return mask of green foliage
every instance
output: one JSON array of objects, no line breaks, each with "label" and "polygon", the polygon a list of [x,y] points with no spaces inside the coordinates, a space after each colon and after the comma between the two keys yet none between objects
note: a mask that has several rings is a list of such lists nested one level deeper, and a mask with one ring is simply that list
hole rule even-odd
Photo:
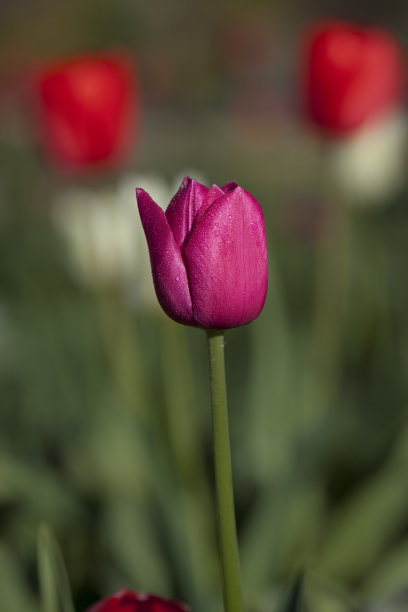
[{"label": "green foliage", "polygon": [[[408,384],[408,289],[405,281],[408,252],[408,185],[386,209],[359,211],[341,201],[328,184],[326,163],[302,134],[275,128],[264,133],[248,119],[206,111],[206,121],[197,120],[196,108],[182,113],[185,89],[192,100],[203,91],[212,101],[225,99],[225,91],[210,93],[216,80],[209,57],[201,72],[195,69],[207,45],[193,45],[196,31],[186,26],[183,42],[157,21],[157,8],[147,2],[135,8],[104,2],[100,32],[95,26],[95,3],[63,3],[42,22],[14,19],[15,45],[5,30],[0,37],[5,59],[12,47],[28,57],[41,38],[41,55],[90,46],[99,48],[119,40],[126,15],[139,16],[133,45],[151,62],[143,65],[145,76],[165,59],[169,42],[170,65],[159,69],[171,79],[147,90],[146,145],[135,162],[138,171],[160,172],[168,178],[193,165],[219,185],[234,178],[254,193],[265,209],[270,245],[270,288],[265,310],[254,324],[227,333],[226,352],[234,479],[245,598],[250,612],[271,612],[286,604],[286,612],[395,612],[407,608],[408,560]],[[76,609],[81,610],[100,597],[124,586],[184,600],[197,612],[220,610],[220,590],[213,510],[211,440],[206,343],[201,330],[183,328],[166,319],[155,307],[141,306],[118,286],[81,287],[72,273],[63,244],[51,221],[54,196],[80,179],[55,176],[37,154],[21,116],[14,126],[7,112],[0,117],[0,608],[8,612],[39,612],[39,586],[36,577],[36,532],[45,521],[55,532],[66,561]],[[154,106],[155,95],[170,91],[165,111]],[[86,184],[100,189],[118,177],[100,177]],[[216,28],[207,15],[202,17],[209,41]],[[298,575],[304,576],[302,589],[285,591]],[[61,27],[49,26],[52,21],[69,25],[57,45]],[[173,67],[181,55],[186,78]],[[149,57],[149,37],[155,35],[155,55]],[[126,23],[126,41],[133,35],[133,22]],[[173,9],[170,2],[164,9],[169,20]],[[27,33],[34,28],[38,34],[30,41]]]},{"label": "green foliage", "polygon": [[41,525],[38,534],[38,565],[42,607],[43,612],[75,612],[72,599],[69,580],[60,549],[50,528],[46,525]]},{"label": "green foliage", "polygon": [[[3,222],[1,274],[4,280],[0,388],[2,396],[0,486],[1,529],[0,581],[9,612],[38,609],[35,583],[29,577],[35,565],[35,532],[43,520],[53,525],[63,548],[78,609],[123,586],[185,599],[198,611],[218,608],[219,581],[213,517],[212,472],[207,358],[203,333],[175,325],[155,309],[150,312],[130,305],[117,287],[83,290],[70,278],[62,248],[48,218],[21,204]],[[393,240],[393,232],[401,230],[401,219],[384,212],[368,219],[344,212],[342,226],[321,249],[296,247],[281,238],[272,219],[272,209],[266,209],[271,238],[271,276],[269,298],[263,314],[252,326],[228,332],[226,348],[236,497],[245,596],[252,611],[278,607],[280,587],[300,571],[306,571],[302,606],[314,612],[352,612],[359,605],[373,605],[405,587],[406,573],[407,431],[404,328],[406,313],[398,301],[407,299],[402,287],[391,286],[396,267],[402,266],[401,244]],[[293,258],[301,258],[305,289],[300,304]],[[337,258],[347,234],[347,266]],[[366,279],[375,263],[375,286]]]}]

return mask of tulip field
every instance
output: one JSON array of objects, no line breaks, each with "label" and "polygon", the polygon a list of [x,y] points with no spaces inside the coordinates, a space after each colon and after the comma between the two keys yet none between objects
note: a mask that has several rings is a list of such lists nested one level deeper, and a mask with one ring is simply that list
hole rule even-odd
[{"label": "tulip field", "polygon": [[408,610],[408,212],[407,32],[405,6],[364,5],[312,2],[219,4],[181,3],[79,0],[63,3],[40,0],[36,9],[24,2],[0,6],[0,612],[400,612]]}]

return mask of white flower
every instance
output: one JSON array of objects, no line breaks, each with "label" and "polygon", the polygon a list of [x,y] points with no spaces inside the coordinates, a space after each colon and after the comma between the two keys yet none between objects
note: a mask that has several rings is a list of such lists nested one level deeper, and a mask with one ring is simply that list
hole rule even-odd
[{"label": "white flower", "polygon": [[52,215],[56,227],[63,237],[67,247],[69,267],[74,277],[83,284],[93,289],[119,284],[131,302],[138,306],[151,306],[157,302],[154,292],[147,246],[138,211],[135,191],[135,187],[141,187],[147,191],[157,203],[165,209],[182,181],[178,179],[177,187],[171,186],[162,178],[154,175],[132,175],[123,177],[111,190],[97,190],[73,188],[61,193],[53,204]]},{"label": "white flower", "polygon": [[127,210],[115,192],[98,192],[82,189],[72,189],[60,195],[53,208],[53,217],[58,228],[66,240],[69,251],[70,262],[73,273],[87,285],[94,286],[124,280],[137,272],[138,265],[137,258],[137,232],[131,209]]},{"label": "white flower", "polygon": [[359,132],[347,139],[333,146],[331,153],[331,164],[334,179],[344,194],[351,202],[363,205],[381,205],[401,187],[405,177],[405,152],[407,132],[407,120],[402,114],[396,114],[361,128]]}]

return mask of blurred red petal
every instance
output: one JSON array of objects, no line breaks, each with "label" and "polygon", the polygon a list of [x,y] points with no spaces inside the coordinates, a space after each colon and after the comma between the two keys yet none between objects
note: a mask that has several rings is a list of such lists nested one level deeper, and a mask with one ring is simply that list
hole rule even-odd
[{"label": "blurred red petal", "polygon": [[362,28],[350,23],[338,21],[316,23],[307,32],[304,43],[303,56],[303,94],[306,113],[313,122],[335,134],[347,134],[357,129],[368,121],[387,113],[402,103],[404,80],[404,61],[402,52],[397,42],[389,33],[378,28]]},{"label": "blurred red petal", "polygon": [[179,602],[163,599],[153,595],[123,589],[111,596],[98,602],[84,612],[189,612],[188,606]]},{"label": "blurred red petal", "polygon": [[40,139],[50,159],[60,165],[69,169],[86,171],[109,165],[115,165],[124,159],[131,151],[134,142],[139,112],[138,90],[133,59],[126,53],[107,53],[79,56],[45,64],[35,70],[30,81],[30,90],[34,103],[34,118],[36,122]]}]

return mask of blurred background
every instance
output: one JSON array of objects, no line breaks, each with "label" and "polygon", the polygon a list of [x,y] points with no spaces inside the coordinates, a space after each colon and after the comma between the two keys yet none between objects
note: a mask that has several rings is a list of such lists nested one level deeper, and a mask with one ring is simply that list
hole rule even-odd
[{"label": "blurred background", "polygon": [[[408,252],[408,171],[404,83],[408,12],[407,2],[342,1],[234,2],[95,0],[1,1],[0,16],[0,602],[6,612],[39,612],[36,560],[37,528],[44,521],[52,525],[63,551],[78,611],[122,586],[187,601],[196,612],[221,610],[213,511],[210,405],[205,334],[169,321],[156,305],[145,243],[134,198],[135,186],[143,187],[165,208],[186,173],[209,185],[235,180],[259,199],[266,217],[270,254],[270,286],[265,310],[254,324],[228,332],[226,350],[235,491],[245,597],[249,612],[275,611],[293,580],[304,574],[305,609],[311,612],[404,611],[408,605],[408,288],[405,283]],[[310,26],[336,17],[350,22],[325,40],[311,52]]]}]

